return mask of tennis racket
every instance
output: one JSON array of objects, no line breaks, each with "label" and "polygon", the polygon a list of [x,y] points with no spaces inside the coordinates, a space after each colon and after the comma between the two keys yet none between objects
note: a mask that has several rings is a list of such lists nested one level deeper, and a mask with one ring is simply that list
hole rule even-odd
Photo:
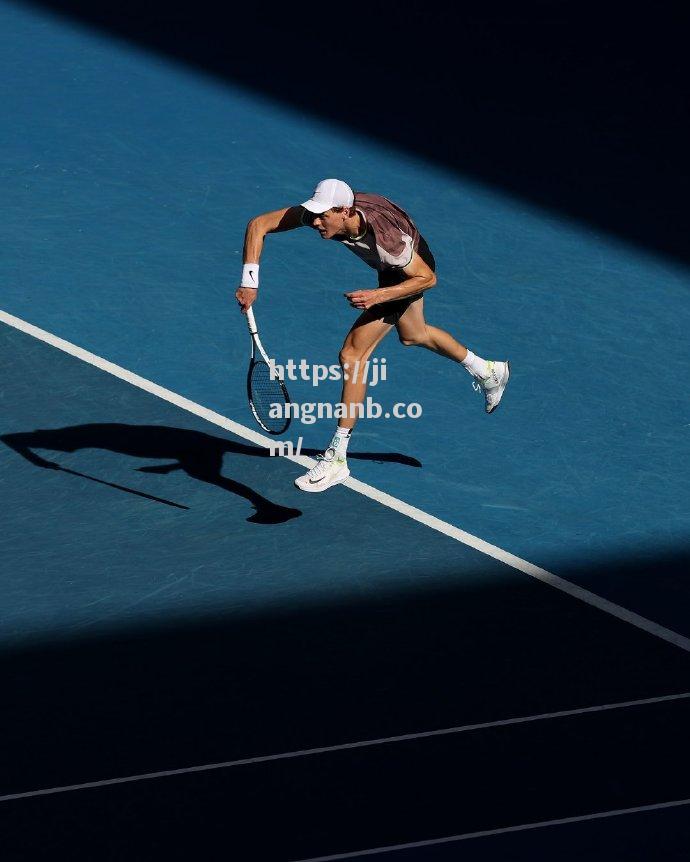
[{"label": "tennis racket", "polygon": [[[269,360],[260,340],[252,308],[249,307],[246,314],[248,327],[252,342],[251,355],[247,379],[247,390],[250,408],[258,424],[268,433],[275,436],[283,434],[289,427],[291,420],[287,407],[290,403],[289,395],[283,381],[271,378]],[[271,408],[277,415],[271,416]],[[281,410],[275,410],[276,405]]]}]

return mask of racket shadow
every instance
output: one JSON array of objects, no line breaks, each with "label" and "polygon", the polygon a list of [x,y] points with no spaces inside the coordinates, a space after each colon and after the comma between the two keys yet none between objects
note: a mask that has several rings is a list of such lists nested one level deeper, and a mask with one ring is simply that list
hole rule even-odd
[{"label": "racket shadow", "polygon": [[[223,474],[223,459],[226,454],[244,456],[268,456],[268,452],[255,447],[192,430],[159,426],[143,426],[115,423],[95,423],[55,429],[44,429],[0,435],[0,441],[34,465],[49,469],[57,469],[68,472],[59,465],[42,457],[33,450],[38,449],[70,453],[84,449],[101,449],[131,457],[146,459],[163,459],[170,463],[143,466],[138,472],[164,475],[181,469],[191,478],[219,487],[248,501],[256,511],[246,519],[251,523],[269,525],[284,523],[302,515],[301,510],[279,504],[268,499],[249,486]],[[87,476],[103,485],[160,503],[168,502],[133,489]]]}]

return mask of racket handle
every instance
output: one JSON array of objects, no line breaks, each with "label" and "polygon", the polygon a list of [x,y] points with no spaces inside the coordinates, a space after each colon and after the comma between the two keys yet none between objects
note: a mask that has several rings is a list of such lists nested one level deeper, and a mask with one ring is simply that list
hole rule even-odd
[{"label": "racket handle", "polygon": [[247,324],[251,335],[257,334],[257,329],[255,320],[252,308],[250,307],[246,311]]}]

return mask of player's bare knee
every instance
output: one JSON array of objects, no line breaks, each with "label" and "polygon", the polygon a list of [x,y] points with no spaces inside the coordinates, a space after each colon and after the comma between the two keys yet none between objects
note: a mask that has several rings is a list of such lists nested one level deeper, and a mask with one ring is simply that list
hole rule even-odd
[{"label": "player's bare knee", "polygon": [[349,346],[344,346],[341,350],[339,356],[339,360],[341,368],[352,367],[357,361],[361,362],[363,358],[361,352]]},{"label": "player's bare knee", "polygon": [[413,334],[399,334],[400,343],[404,346],[423,346],[426,342],[426,335],[422,333],[419,334],[415,333]]}]

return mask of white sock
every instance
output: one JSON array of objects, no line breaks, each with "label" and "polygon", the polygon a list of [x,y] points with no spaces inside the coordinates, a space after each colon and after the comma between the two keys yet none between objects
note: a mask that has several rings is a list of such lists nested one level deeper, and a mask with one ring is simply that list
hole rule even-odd
[{"label": "white sock", "polygon": [[347,449],[351,435],[352,429],[337,427],[329,448],[332,448],[339,457],[346,457]]},{"label": "white sock", "polygon": [[489,377],[489,370],[487,361],[477,356],[468,349],[466,358],[461,363],[469,373],[476,377],[479,377],[485,379]]}]

